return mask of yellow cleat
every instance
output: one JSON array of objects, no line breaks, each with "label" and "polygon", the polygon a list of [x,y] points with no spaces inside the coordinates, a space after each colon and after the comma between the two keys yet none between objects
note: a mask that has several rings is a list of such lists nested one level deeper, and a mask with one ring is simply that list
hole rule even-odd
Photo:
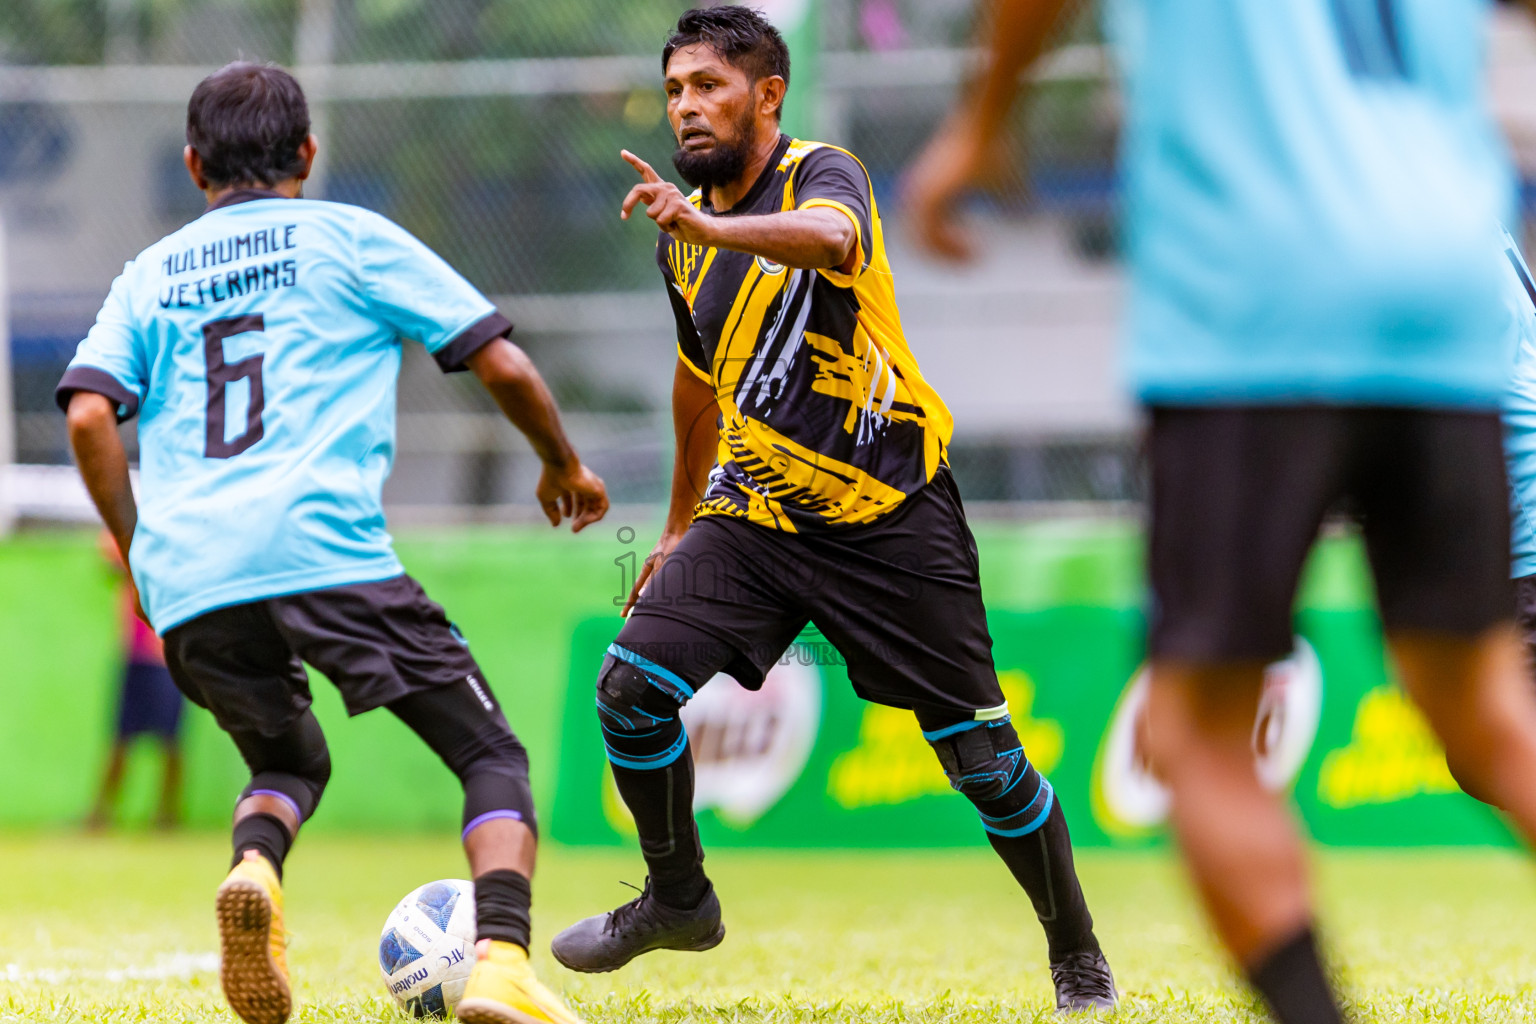
[{"label": "yellow cleat", "polygon": [[514,943],[484,939],[476,944],[477,961],[468,980],[464,994],[455,1011],[458,1019],[466,1024],[584,1024],[558,997],[538,981],[529,962],[526,950]]},{"label": "yellow cleat", "polygon": [[216,908],[221,946],[220,984],[231,1007],[246,1024],[285,1024],[291,1012],[292,1002],[285,951],[281,886],[274,867],[255,850],[247,850],[217,891]]}]

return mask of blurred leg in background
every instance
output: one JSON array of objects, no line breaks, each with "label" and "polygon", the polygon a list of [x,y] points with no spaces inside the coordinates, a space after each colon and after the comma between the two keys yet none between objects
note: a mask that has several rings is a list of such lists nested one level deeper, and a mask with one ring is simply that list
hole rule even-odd
[{"label": "blurred leg in background", "polygon": [[1343,493],[1348,465],[1349,413],[1327,408],[1161,408],[1152,409],[1148,450],[1152,469],[1150,568],[1152,599],[1149,646],[1153,678],[1144,733],[1152,765],[1170,790],[1170,820],[1195,886],[1220,938],[1283,1024],[1335,1024],[1343,1018],[1326,978],[1313,928],[1313,909],[1301,831],[1282,797],[1263,788],[1254,766],[1253,733],[1266,664],[1291,653],[1292,605],[1304,563],[1326,512]]},{"label": "blurred leg in background", "polygon": [[184,701],[163,663],[151,664],[129,662],[124,670],[114,737],[98,794],[87,822],[89,829],[104,829],[110,827],[117,813],[130,747],[137,740],[146,736],[154,741],[163,763],[152,821],[157,829],[177,828],[181,819],[182,757],[179,734]]},{"label": "blurred leg in background", "polygon": [[109,829],[116,815],[131,745],[140,737],[150,737],[157,743],[162,760],[162,774],[152,821],[157,828],[170,829],[181,823],[182,758],[179,733],[185,701],[166,667],[162,641],[139,615],[137,595],[110,533],[102,531],[97,546],[119,581],[119,615],[123,656],[114,733],[98,794],[85,824],[91,830]]}]

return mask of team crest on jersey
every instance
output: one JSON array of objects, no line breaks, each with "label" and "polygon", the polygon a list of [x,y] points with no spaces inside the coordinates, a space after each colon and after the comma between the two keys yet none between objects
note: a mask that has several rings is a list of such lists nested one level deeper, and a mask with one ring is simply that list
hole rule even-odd
[{"label": "team crest on jersey", "polygon": [[756,257],[756,263],[762,272],[771,276],[777,276],[786,272],[786,266],[782,264],[771,261],[760,255]]}]

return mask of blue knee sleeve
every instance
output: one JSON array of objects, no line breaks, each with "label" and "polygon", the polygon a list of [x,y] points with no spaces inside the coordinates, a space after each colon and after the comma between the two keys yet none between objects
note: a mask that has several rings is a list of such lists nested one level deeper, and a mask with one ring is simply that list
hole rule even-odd
[{"label": "blue knee sleeve", "polygon": [[608,757],[614,766],[634,770],[664,769],[681,757],[689,742],[678,713],[685,701],[693,695],[693,688],[673,673],[617,645],[611,645],[598,679],[596,701]]},{"label": "blue knee sleeve", "polygon": [[1010,838],[1030,834],[1044,825],[1054,804],[1054,793],[1048,781],[1030,763],[1009,717],[992,722],[964,721],[948,727],[924,732],[924,736],[935,749],[953,788],[972,801],[987,832]]}]

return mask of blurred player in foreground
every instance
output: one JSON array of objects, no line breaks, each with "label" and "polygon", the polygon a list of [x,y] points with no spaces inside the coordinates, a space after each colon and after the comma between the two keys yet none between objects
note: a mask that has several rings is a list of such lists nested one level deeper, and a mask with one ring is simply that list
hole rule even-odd
[{"label": "blurred player in foreground", "polygon": [[1503,247],[1509,264],[1506,277],[1507,306],[1514,321],[1515,365],[1512,381],[1504,406],[1506,453],[1511,484],[1513,528],[1513,573],[1517,619],[1526,645],[1530,667],[1536,672],[1536,282],[1514,239],[1506,234]]},{"label": "blurred player in foreground", "polygon": [[[445,372],[471,369],[544,461],[537,495],[552,525],[569,516],[578,531],[606,513],[607,493],[566,441],[552,397],[526,356],[506,339],[512,327],[478,291],[402,228],[361,208],[298,199],[316,153],[304,95],[290,74],[275,68],[236,62],[202,81],[188,104],[186,164],[210,203],[205,214],[128,263],[57,389],[75,456],[92,498],[128,561],[177,683],[231,735],[253,774],[234,811],[234,867],[217,894],[224,995],[247,1024],[280,1024],[291,1013],[280,883],[283,861],[302,823],[314,813],[331,771],[326,743],[310,705],[306,661],[333,680],[352,715],[385,706],[422,737],[463,782],[465,794],[463,841],[476,885],[479,955],[457,1014],[472,1024],[571,1023],[575,1017],[535,979],[528,962],[530,891],[537,837],[526,760],[463,637],[399,564],[386,531],[380,495],[394,451],[395,393],[404,337],[420,341]],[[139,414],[142,505],[136,507],[117,423]]]},{"label": "blurred player in foreground", "polygon": [[755,689],[809,620],[844,655],[855,692],[865,699],[912,710],[954,786],[975,804],[992,845],[1028,893],[1046,933],[1059,1008],[1076,1010],[1114,1006],[1116,992],[1075,873],[1067,823],[1049,784],[1027,760],[996,677],[980,590],[976,550],[944,453],[953,422],[941,399],[924,380],[904,340],[869,179],[861,162],[843,150],[782,135],[778,119],[789,77],[789,54],[776,29],[747,7],[726,6],[684,13],[662,54],[669,115],[679,146],[673,163],[697,190],[690,198],[631,153],[622,154],[643,179],[622,202],[623,217],[642,204],[662,230],[656,254],[676,316],[679,346],[674,389],[676,461],[667,523],[630,600],[628,620],[608,653],[597,684],[598,711],[617,788],[635,818],[650,877],[642,896],[614,911],[581,921],[556,937],[552,952],[572,970],[611,971],[652,948],[707,950],[723,938],[720,904],[707,877],[693,814],[693,764],[679,709],[720,671]]},{"label": "blurred player in foreground", "polygon": [[159,746],[163,765],[158,803],[153,820],[156,828],[169,829],[178,825],[182,775],[182,757],[179,736],[185,701],[166,667],[161,639],[139,615],[137,594],[111,532],[102,531],[100,549],[120,583],[120,617],[122,624],[123,656],[114,736],[97,798],[85,825],[93,831],[110,827],[122,788],[130,746],[139,737],[152,737]]},{"label": "blurred player in foreground", "polygon": [[[1523,677],[1508,585],[1509,518],[1497,407],[1509,380],[1508,325],[1498,288],[1509,272],[1490,236],[1513,209],[1512,175],[1482,96],[1487,5],[1480,0],[1288,0],[1282,3],[1120,0],[1109,8],[1126,73],[1128,116],[1124,147],[1130,376],[1149,414],[1152,485],[1150,541],[1152,690],[1147,732],[1152,761],[1172,791],[1172,823],[1217,932],[1282,1022],[1329,1024],[1342,1018],[1317,952],[1302,842],[1281,798],[1264,790],[1255,773],[1250,739],[1265,663],[1292,650],[1291,610],[1299,574],[1325,513],[1342,505],[1360,517],[1386,632],[1401,680],[1445,744],[1450,766],[1466,790],[1507,810],[1528,842],[1536,835],[1536,694]],[[997,0],[987,70],[912,170],[907,193],[918,232],[933,249],[958,256],[968,251],[954,203],[982,170],[1016,92],[1019,73],[1040,54],[1065,0]]]}]

